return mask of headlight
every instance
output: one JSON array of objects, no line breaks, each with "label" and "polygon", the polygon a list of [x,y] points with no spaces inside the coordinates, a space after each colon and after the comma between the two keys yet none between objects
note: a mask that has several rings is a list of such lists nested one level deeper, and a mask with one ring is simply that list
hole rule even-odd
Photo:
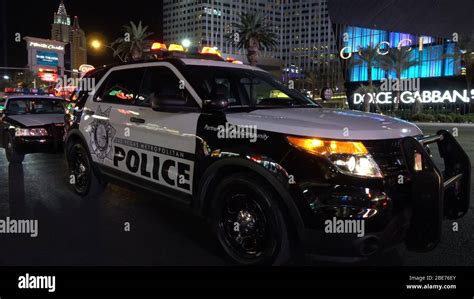
[{"label": "headlight", "polygon": [[16,129],[15,134],[15,136],[20,137],[35,137],[48,136],[48,132],[46,129],[42,128],[34,128],[30,129]]},{"label": "headlight", "polygon": [[363,143],[359,142],[346,141],[324,140],[316,138],[308,138],[288,136],[287,139],[291,145],[313,154],[327,157],[331,162],[343,172],[351,175],[355,175],[367,177],[381,178],[382,176],[381,172],[377,164],[373,159],[366,148]]}]

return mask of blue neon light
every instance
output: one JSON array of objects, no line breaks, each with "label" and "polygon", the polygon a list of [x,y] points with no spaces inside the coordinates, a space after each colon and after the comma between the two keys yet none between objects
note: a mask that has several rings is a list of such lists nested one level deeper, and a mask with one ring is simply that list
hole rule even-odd
[{"label": "blue neon light", "polygon": [[[459,59],[448,56],[454,54],[455,48],[454,43],[448,43],[444,45],[434,45],[435,38],[422,35],[423,51],[418,51],[417,45],[420,37],[410,34],[349,26],[343,31],[348,33],[348,38],[343,47],[351,47],[343,52],[353,52],[353,60],[358,50],[369,45],[375,46],[383,42],[389,42],[391,48],[396,48],[400,42],[405,39],[409,39],[413,42],[411,54],[411,59],[419,62],[419,64],[402,73],[402,78],[416,78],[437,77],[458,75],[460,72],[459,68],[460,64]],[[362,81],[367,81],[367,63],[349,66],[349,81],[353,82]],[[372,67],[372,80],[379,80],[390,77],[395,78],[396,74],[393,70],[388,74],[383,69],[376,67]],[[383,44],[381,48],[383,50],[387,49],[387,45]],[[402,42],[403,47],[409,43]]]}]

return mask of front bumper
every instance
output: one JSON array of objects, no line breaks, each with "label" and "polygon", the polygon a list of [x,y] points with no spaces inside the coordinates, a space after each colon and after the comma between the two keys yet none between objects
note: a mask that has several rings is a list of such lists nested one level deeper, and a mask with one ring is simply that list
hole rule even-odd
[{"label": "front bumper", "polygon": [[62,151],[62,142],[50,137],[39,137],[41,138],[36,137],[32,138],[33,137],[16,137],[14,140],[14,147],[17,152],[21,154],[42,153],[58,153]]},{"label": "front bumper", "polygon": [[[403,161],[403,171],[391,175],[380,182],[360,178],[356,181],[346,177],[337,176],[325,182],[320,180],[316,181],[306,177],[301,180],[298,189],[303,191],[305,200],[309,206],[309,211],[302,212],[305,217],[305,229],[303,235],[303,243],[309,252],[320,255],[352,257],[368,256],[404,241],[410,250],[423,251],[431,250],[441,241],[441,224],[444,218],[455,219],[463,216],[469,209],[471,165],[468,156],[450,133],[446,131],[440,131],[437,135],[419,138],[407,137],[399,142],[398,150]],[[365,224],[365,233],[362,237],[352,233],[328,233],[325,229],[325,222],[332,219],[353,220],[362,220]],[[440,154],[444,161],[444,171],[439,170],[425,146],[437,143]],[[315,169],[316,163],[307,162],[308,168]]]},{"label": "front bumper", "polygon": [[63,151],[63,144],[64,126],[56,124],[57,125],[51,125],[47,127],[48,132],[48,136],[35,137],[31,137],[15,136],[13,140],[15,149],[18,153],[22,154],[41,153],[59,153]]}]

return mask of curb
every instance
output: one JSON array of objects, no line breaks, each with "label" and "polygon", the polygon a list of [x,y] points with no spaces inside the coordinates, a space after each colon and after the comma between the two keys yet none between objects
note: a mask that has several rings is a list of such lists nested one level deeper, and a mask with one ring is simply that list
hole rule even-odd
[{"label": "curb", "polygon": [[412,122],[418,126],[433,127],[470,127],[474,128],[474,123],[434,123],[416,122]]}]

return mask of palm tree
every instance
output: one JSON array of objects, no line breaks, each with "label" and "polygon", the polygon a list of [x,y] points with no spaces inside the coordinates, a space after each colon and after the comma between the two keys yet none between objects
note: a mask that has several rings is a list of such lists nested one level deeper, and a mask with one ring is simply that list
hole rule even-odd
[{"label": "palm tree", "polygon": [[471,34],[460,35],[459,40],[457,44],[455,54],[447,54],[443,55],[443,58],[453,58],[456,60],[461,60],[462,64],[466,69],[466,73],[467,89],[470,90],[472,85],[474,87],[474,33],[469,33]]},{"label": "palm tree", "polygon": [[[419,62],[411,60],[411,53],[409,47],[403,47],[399,48],[391,48],[386,55],[383,56],[381,62],[381,67],[387,72],[395,71],[396,77],[400,82],[402,73],[419,64]],[[394,111],[398,110],[399,106],[400,96],[401,95],[400,91],[397,91],[397,95],[393,105]]]},{"label": "palm tree", "polygon": [[[357,59],[351,61],[350,64],[354,66],[355,65],[367,64],[367,70],[368,86],[364,86],[373,92],[375,89],[373,85],[373,81],[372,76],[373,68],[379,66],[381,62],[376,58],[380,57],[379,50],[379,46],[374,47],[371,43],[367,46],[359,49]],[[376,111],[381,111],[379,105],[375,100],[375,107]],[[365,102],[366,95],[364,96],[364,104]],[[370,103],[369,106],[370,111]]]},{"label": "palm tree", "polygon": [[380,56],[378,52],[379,48],[378,46],[374,47],[371,43],[367,47],[361,48],[359,49],[358,54],[358,59],[352,61],[351,64],[354,65],[365,64],[367,65],[367,69],[368,85],[373,88],[372,72],[374,67],[378,66],[379,62],[377,59]]},{"label": "palm tree", "polygon": [[245,49],[247,52],[247,57],[251,65],[256,66],[258,61],[258,57],[263,46],[264,48],[274,48],[277,44],[277,35],[271,30],[271,26],[265,22],[264,15],[260,12],[248,12],[240,15],[240,19],[238,23],[234,23],[234,27],[236,28],[237,40],[233,34],[228,37],[235,42],[237,47],[241,49]]},{"label": "palm tree", "polygon": [[110,46],[113,50],[113,54],[114,58],[119,58],[122,62],[126,62],[139,60],[143,58],[143,54],[147,40],[153,33],[147,31],[149,26],[142,26],[141,20],[137,25],[131,20],[129,25],[123,25],[123,31],[126,36],[116,39]]},{"label": "palm tree", "polygon": [[[359,93],[359,94],[363,95],[364,102],[363,103],[363,111],[366,112],[370,112],[370,94],[376,93],[378,91],[377,90],[374,86],[368,85],[362,85],[356,89],[355,93]],[[379,109],[377,105],[377,109]]]}]

